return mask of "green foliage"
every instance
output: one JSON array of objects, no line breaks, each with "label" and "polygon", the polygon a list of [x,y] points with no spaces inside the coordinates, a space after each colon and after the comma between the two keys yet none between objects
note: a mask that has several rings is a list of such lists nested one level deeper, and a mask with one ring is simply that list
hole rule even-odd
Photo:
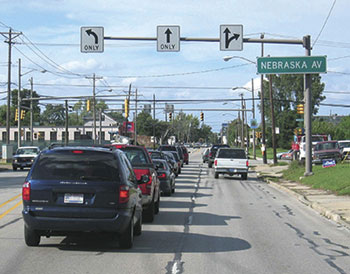
[{"label": "green foliage", "polygon": [[[303,75],[271,75],[272,84],[273,104],[275,116],[275,124],[280,130],[280,134],[276,137],[278,147],[289,148],[293,138],[293,130],[299,126],[296,120],[298,118],[302,118],[302,115],[296,113],[296,105],[304,101],[304,80]],[[324,83],[321,83],[321,77],[318,75],[312,75],[312,113],[316,115],[320,104],[325,98],[322,94],[324,88]],[[269,81],[264,81],[264,98],[265,111],[267,143],[268,146],[272,146],[271,117],[271,110],[269,98]],[[260,93],[258,97],[262,97]]]}]

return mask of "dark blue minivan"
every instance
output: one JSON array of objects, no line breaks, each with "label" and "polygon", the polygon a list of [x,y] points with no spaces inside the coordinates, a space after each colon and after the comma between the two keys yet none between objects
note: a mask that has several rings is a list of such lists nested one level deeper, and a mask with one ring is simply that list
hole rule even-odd
[{"label": "dark blue minivan", "polygon": [[138,186],[143,180],[137,181],[132,166],[123,152],[119,150],[111,150],[103,148],[81,147],[57,147],[40,153],[27,176],[22,191],[25,241],[28,246],[39,246],[41,236],[63,236],[73,232],[113,232],[119,236],[119,243],[122,248],[131,248],[133,244],[133,235],[141,235],[142,225],[142,204],[141,200],[142,194]]}]

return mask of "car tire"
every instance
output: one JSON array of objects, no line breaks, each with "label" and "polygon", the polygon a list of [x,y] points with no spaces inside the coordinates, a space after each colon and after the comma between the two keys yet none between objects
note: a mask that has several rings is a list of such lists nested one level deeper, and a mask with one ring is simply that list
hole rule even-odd
[{"label": "car tire", "polygon": [[142,214],[141,212],[139,219],[136,223],[134,229],[134,235],[137,236],[141,235],[142,233]]},{"label": "car tire", "polygon": [[180,167],[178,174],[181,174],[181,169]]},{"label": "car tire", "polygon": [[243,180],[247,180],[248,176],[248,174],[246,173],[242,173],[241,176],[242,181]]},{"label": "car tire", "polygon": [[14,172],[15,171],[17,170],[17,167],[14,166],[12,167]]},{"label": "car tire", "polygon": [[219,173],[217,172],[214,173],[214,178],[217,179],[219,178]]},{"label": "car tire", "polygon": [[186,161],[186,165],[189,165],[189,161]]},{"label": "car tire", "polygon": [[171,192],[174,193],[175,193],[175,182],[174,185],[173,184]]},{"label": "car tire", "polygon": [[22,167],[19,169],[23,170],[25,168]]},{"label": "car tire", "polygon": [[208,168],[212,168],[212,163],[210,162],[208,162]]},{"label": "car tire", "polygon": [[25,242],[27,246],[38,246],[40,242],[40,236],[36,231],[31,229],[26,226],[24,226],[24,230]]},{"label": "car tire", "polygon": [[128,226],[126,230],[120,235],[119,242],[120,247],[124,249],[128,249],[132,247],[133,245],[134,227],[133,217],[132,217]]},{"label": "car tire", "polygon": [[157,202],[155,204],[155,214],[158,214],[159,213],[160,203],[160,194],[159,192]]},{"label": "car tire", "polygon": [[154,221],[155,209],[155,205],[153,200],[146,210],[143,211],[143,220],[146,222],[152,222]]}]

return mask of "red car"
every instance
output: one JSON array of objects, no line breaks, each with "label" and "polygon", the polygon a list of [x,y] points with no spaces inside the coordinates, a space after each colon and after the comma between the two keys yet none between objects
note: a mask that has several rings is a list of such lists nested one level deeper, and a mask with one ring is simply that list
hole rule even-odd
[{"label": "red car", "polygon": [[149,177],[149,181],[146,183],[138,185],[142,192],[143,217],[145,221],[149,222],[153,222],[155,213],[156,215],[159,211],[160,195],[160,183],[153,163],[146,148],[141,146],[118,144],[112,144],[111,146],[121,150],[125,153],[131,164],[135,173],[137,180],[140,180],[143,175],[147,175]]},{"label": "red car", "polygon": [[186,147],[182,145],[183,146],[180,146],[182,150],[184,157],[184,164],[185,162],[188,166],[189,162],[189,155],[188,151]]}]

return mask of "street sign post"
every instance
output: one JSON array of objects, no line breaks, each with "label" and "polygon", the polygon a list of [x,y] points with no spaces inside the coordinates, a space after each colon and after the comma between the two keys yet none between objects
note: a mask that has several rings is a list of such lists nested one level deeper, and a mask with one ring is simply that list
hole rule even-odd
[{"label": "street sign post", "polygon": [[327,69],[326,56],[301,56],[297,57],[257,57],[257,69],[258,74],[311,74],[326,73]]},{"label": "street sign post", "polygon": [[243,25],[220,25],[220,50],[223,51],[239,51],[243,50]]},{"label": "street sign post", "polygon": [[157,51],[160,52],[176,52],[180,51],[180,26],[157,26]]},{"label": "street sign post", "polygon": [[104,50],[104,28],[102,27],[81,27],[81,52],[84,53],[102,53]]}]

